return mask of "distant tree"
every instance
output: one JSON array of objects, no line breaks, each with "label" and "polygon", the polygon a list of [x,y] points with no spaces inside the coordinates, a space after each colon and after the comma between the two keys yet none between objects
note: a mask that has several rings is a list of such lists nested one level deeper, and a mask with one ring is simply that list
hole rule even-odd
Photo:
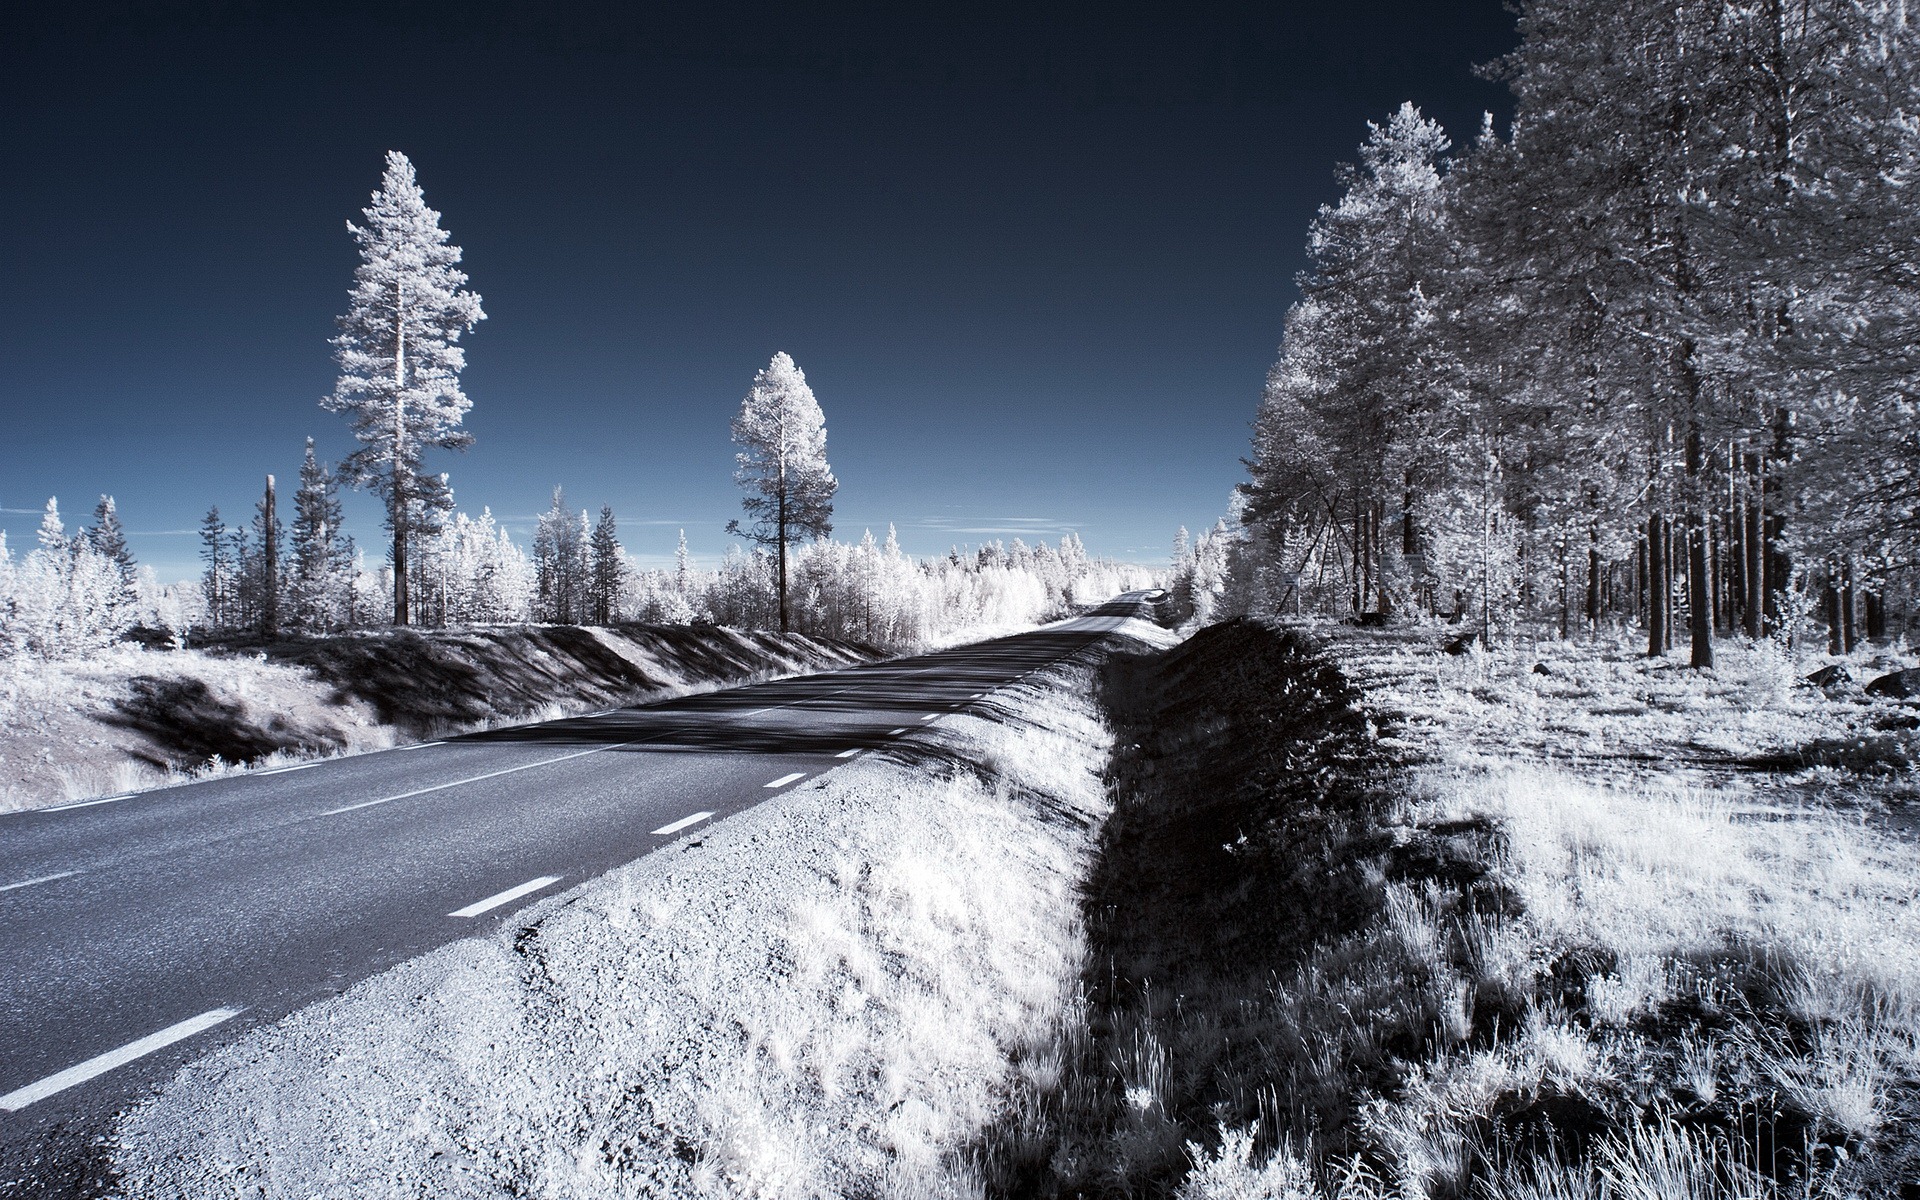
[{"label": "distant tree", "polygon": [[313,439],[308,437],[294,501],[295,509],[290,535],[289,592],[293,620],[302,628],[315,633],[333,628],[344,620],[353,552],[350,543],[339,534],[342,518],[338,482],[328,467],[317,460]]},{"label": "distant tree", "polygon": [[102,495],[95,511],[93,524],[87,532],[87,539],[96,552],[113,562],[120,575],[125,593],[130,603],[138,601],[138,568],[134,557],[127,544],[124,529],[118,517],[114,498],[110,495]]},{"label": "distant tree", "polygon": [[684,529],[680,529],[675,557],[675,570],[674,581],[675,591],[682,597],[688,595],[692,587],[692,576],[688,546]]},{"label": "distant tree", "polygon": [[777,551],[776,589],[781,631],[790,628],[788,585],[790,544],[797,538],[823,538],[831,533],[832,500],[838,486],[826,459],[826,432],[823,413],[794,360],[784,352],[775,354],[768,367],[758,372],[731,429],[738,446],[736,479],[749,493],[742,502],[750,524],[730,520],[727,531]]},{"label": "distant tree", "polygon": [[555,487],[550,510],[539,517],[534,541],[535,589],[540,619],[561,624],[573,623],[583,618],[588,568],[584,510],[577,516],[567,509],[563,489]]},{"label": "distant tree", "polygon": [[623,575],[622,548],[617,536],[614,514],[610,505],[603,505],[598,522],[593,528],[589,541],[590,571],[590,590],[593,623],[604,626],[612,620],[617,610]]},{"label": "distant tree", "polygon": [[200,555],[203,564],[202,591],[209,627],[216,631],[225,627],[233,601],[231,593],[234,570],[229,531],[214,505],[203,519],[200,529],[201,550]]},{"label": "distant tree", "polygon": [[469,277],[457,268],[462,253],[439,224],[440,214],[426,206],[411,162],[400,152],[389,152],[381,188],[364,211],[366,226],[348,225],[361,253],[348,310],[333,341],[342,374],[322,407],[346,414],[361,448],[342,463],[341,474],[351,482],[372,486],[385,499],[392,544],[395,625],[410,623],[408,553],[424,508],[445,507],[445,481],[422,471],[423,453],[430,448],[463,449],[473,440],[459,425],[472,405],[458,384],[465,357],[458,339],[484,317],[479,297],[464,287]]},{"label": "distant tree", "polygon": [[256,507],[254,526],[255,550],[250,581],[256,600],[254,607],[259,633],[268,638],[278,637],[280,629],[283,574],[282,553],[284,529],[278,515],[275,477],[269,473],[265,478],[264,492]]}]

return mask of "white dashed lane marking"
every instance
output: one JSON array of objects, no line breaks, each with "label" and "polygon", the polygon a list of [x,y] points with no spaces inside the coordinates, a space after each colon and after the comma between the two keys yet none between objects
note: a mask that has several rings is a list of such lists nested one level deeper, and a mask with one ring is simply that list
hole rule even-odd
[{"label": "white dashed lane marking", "polygon": [[763,785],[766,789],[774,789],[786,786],[804,777],[806,772],[794,772]]},{"label": "white dashed lane marking", "polygon": [[449,913],[450,917],[467,918],[478,916],[559,881],[559,876],[544,876],[526,882]]},{"label": "white dashed lane marking", "polygon": [[841,759],[849,759],[856,756],[863,751],[859,748],[854,748],[837,753],[835,757]]},{"label": "white dashed lane marking", "polygon": [[243,1009],[236,1007],[222,1007],[200,1014],[1,1096],[0,1109],[13,1112],[211,1028],[239,1014]]},{"label": "white dashed lane marking", "polygon": [[38,877],[0,886],[0,893],[21,889],[74,876],[78,871],[67,871]]},{"label": "white dashed lane marking", "polygon": [[669,836],[711,818],[714,814],[710,811],[704,811],[693,814],[651,832],[656,836]]}]

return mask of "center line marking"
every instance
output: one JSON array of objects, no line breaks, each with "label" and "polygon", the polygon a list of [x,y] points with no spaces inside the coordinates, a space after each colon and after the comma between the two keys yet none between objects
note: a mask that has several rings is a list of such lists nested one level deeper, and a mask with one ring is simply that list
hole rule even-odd
[{"label": "center line marking", "polygon": [[561,877],[553,876],[544,876],[529,881],[449,913],[449,917],[468,918],[477,916],[558,882]]},{"label": "center line marking", "polygon": [[345,806],[324,812],[317,815],[324,816],[337,815],[416,796],[570,760],[608,750],[616,750],[638,743],[629,742],[614,746],[604,746],[445,783],[397,795]]},{"label": "center line marking", "polygon": [[0,893],[24,888],[77,875],[78,871],[65,871],[5,885],[0,885]]},{"label": "center line marking", "polygon": [[804,777],[806,772],[794,772],[763,785],[767,789],[776,789],[792,783]]},{"label": "center line marking", "polygon": [[860,748],[853,748],[841,752],[835,755],[836,758],[843,759],[852,758],[862,752]]},{"label": "center line marking", "polygon": [[668,836],[674,834],[710,818],[714,815],[712,811],[704,811],[693,814],[651,832],[656,836]]},{"label": "center line marking", "polygon": [[221,1007],[185,1020],[123,1046],[90,1059],[41,1080],[0,1096],[0,1109],[13,1112],[211,1028],[239,1014],[243,1009],[239,1007]]}]

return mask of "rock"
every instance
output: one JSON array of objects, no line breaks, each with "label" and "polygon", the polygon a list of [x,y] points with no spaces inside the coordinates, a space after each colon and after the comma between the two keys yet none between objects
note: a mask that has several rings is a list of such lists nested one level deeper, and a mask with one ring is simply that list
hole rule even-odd
[{"label": "rock", "polygon": [[1386,612],[1364,612],[1358,615],[1357,623],[1360,627],[1371,628],[1380,628],[1390,626],[1393,622],[1393,614]]},{"label": "rock", "polygon": [[1868,695],[1902,699],[1920,696],[1920,670],[1906,669],[1880,676],[1867,684],[1865,690]]},{"label": "rock", "polygon": [[1457,656],[1467,654],[1478,639],[1478,632],[1471,632],[1460,636],[1445,643],[1443,647],[1444,652],[1450,655]]},{"label": "rock", "polygon": [[175,648],[176,642],[173,633],[165,629],[141,625],[137,625],[124,632],[121,636],[121,640],[140,645],[148,649],[170,650]]},{"label": "rock", "polygon": [[1536,663],[1531,670],[1533,674],[1550,677],[1554,676],[1555,672],[1548,667],[1543,663]]},{"label": "rock", "polygon": [[1852,682],[1852,676],[1844,664],[1830,664],[1811,673],[1802,681],[1804,685],[1819,688],[1823,690],[1846,685]]}]

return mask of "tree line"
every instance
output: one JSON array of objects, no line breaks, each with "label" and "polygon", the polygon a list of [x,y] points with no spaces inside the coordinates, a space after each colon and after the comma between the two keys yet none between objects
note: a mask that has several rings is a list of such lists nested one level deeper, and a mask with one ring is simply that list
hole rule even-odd
[{"label": "tree line", "polygon": [[[110,498],[84,537],[64,539],[52,500],[40,548],[15,565],[0,541],[0,645],[52,657],[105,645],[141,622],[203,637],[321,635],[362,627],[517,622],[705,621],[908,645],[974,626],[1031,624],[1148,579],[1147,571],[1091,560],[1073,533],[1054,546],[999,545],[922,561],[903,554],[891,528],[883,545],[869,532],[854,546],[830,542],[836,479],[827,460],[825,416],[800,367],[783,352],[756,374],[731,425],[744,517],[726,526],[752,549],[733,548],[716,570],[693,569],[683,532],[672,572],[640,569],[623,550],[613,509],[573,511],[558,487],[524,550],[484,507],[476,519],[456,509],[450,477],[427,466],[428,451],[466,449],[474,439],[462,426],[472,404],[459,383],[465,360],[460,341],[485,315],[437,212],[427,207],[411,161],[395,152],[360,223],[347,225],[361,256],[332,347],[341,374],[321,407],[344,415],[359,447],[337,466],[321,462],[309,437],[288,510],[270,473],[248,521],[230,524],[214,506],[199,526],[201,577],[193,589],[139,585]],[[363,550],[342,526],[341,490],[366,486],[382,498],[386,561],[370,568]]]},{"label": "tree line", "polygon": [[1529,0],[1519,5],[1520,47],[1487,71],[1511,85],[1516,111],[1504,136],[1489,119],[1464,151],[1410,104],[1373,127],[1336,203],[1323,207],[1309,229],[1308,260],[1256,421],[1251,469],[1222,549],[1231,559],[1206,600],[1265,610],[1448,613],[1491,638],[1523,618],[1548,619],[1562,635],[1636,622],[1654,655],[1685,639],[1693,666],[1712,666],[1715,636],[1800,635],[1819,618],[1836,653],[1905,613],[1920,539],[1920,208],[1912,200],[1920,175],[1920,39],[1901,6],[1870,1]]}]

